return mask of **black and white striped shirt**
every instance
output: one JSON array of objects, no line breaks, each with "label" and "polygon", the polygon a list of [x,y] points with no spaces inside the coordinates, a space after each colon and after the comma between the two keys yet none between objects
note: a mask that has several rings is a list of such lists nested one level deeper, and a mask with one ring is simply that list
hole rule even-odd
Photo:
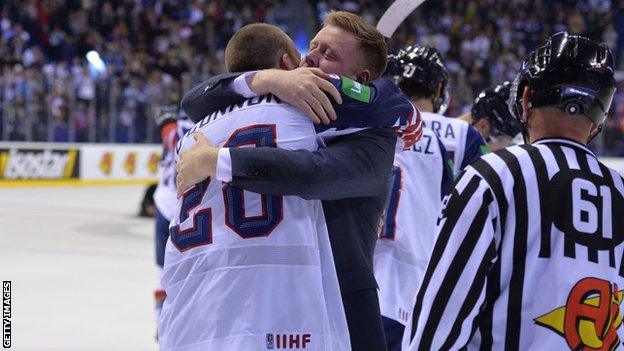
[{"label": "black and white striped shirt", "polygon": [[437,226],[438,237],[422,284],[417,295],[412,321],[407,327],[403,342],[403,350],[510,350],[621,349],[624,334],[619,306],[624,292],[624,266],[620,265],[624,257],[624,183],[621,176],[598,161],[594,154],[583,145],[571,140],[548,138],[529,145],[515,146],[486,155],[465,170],[444,202],[444,207]]}]

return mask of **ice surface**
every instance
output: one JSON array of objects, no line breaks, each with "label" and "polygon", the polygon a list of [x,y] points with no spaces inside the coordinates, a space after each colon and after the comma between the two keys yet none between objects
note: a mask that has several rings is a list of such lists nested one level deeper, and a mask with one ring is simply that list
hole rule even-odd
[{"label": "ice surface", "polygon": [[12,280],[12,350],[67,350],[159,350],[154,338],[156,331],[153,292],[156,283],[157,273],[154,257],[153,220],[135,217],[146,186],[69,186],[65,187],[0,188],[0,280]]}]

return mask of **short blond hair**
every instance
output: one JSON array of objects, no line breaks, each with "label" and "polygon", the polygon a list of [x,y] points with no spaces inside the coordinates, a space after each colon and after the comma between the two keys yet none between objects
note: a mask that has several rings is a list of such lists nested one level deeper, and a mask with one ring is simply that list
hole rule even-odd
[{"label": "short blond hair", "polygon": [[343,30],[352,34],[357,38],[363,51],[362,61],[371,74],[371,80],[378,78],[384,73],[387,65],[387,56],[388,48],[384,37],[375,27],[367,23],[359,16],[349,12],[343,11],[335,11],[327,14],[322,26],[333,26]]}]

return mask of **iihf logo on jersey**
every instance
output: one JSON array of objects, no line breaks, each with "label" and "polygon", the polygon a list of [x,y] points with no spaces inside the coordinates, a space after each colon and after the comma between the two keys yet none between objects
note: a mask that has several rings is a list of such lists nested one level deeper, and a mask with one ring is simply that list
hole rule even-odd
[{"label": "iihf logo on jersey", "polygon": [[280,334],[266,333],[266,349],[270,350],[277,349],[288,349],[292,350],[297,349],[306,349],[311,342],[311,334],[307,333],[303,334]]}]

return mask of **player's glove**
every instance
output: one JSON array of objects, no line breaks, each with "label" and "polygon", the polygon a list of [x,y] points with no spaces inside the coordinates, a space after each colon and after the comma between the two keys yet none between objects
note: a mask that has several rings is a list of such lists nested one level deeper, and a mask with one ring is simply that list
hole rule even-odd
[{"label": "player's glove", "polygon": [[422,119],[419,111],[414,105],[414,111],[407,117],[406,124],[394,128],[397,135],[397,142],[396,151],[398,152],[407,150],[414,146],[422,136],[423,132],[422,128],[423,126]]}]

